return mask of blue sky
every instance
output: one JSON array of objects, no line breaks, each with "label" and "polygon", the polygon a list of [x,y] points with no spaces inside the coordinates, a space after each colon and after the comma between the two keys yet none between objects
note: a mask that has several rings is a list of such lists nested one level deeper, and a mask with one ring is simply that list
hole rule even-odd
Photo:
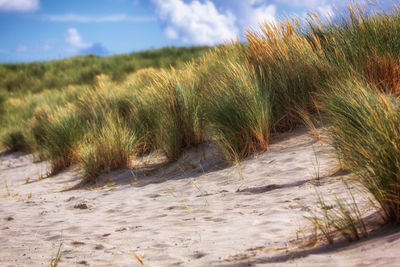
[{"label": "blue sky", "polygon": [[[335,14],[335,8],[342,9],[347,1],[337,0],[179,0],[0,0],[0,35],[2,39],[0,43],[0,62],[7,62],[47,60],[91,53],[102,55],[118,54],[168,46],[214,45],[243,35],[244,30],[250,28],[256,28],[261,21],[273,22],[286,15],[293,15],[304,16],[307,11],[315,11],[321,15]],[[387,8],[393,4],[392,0],[381,0],[378,9]]]}]

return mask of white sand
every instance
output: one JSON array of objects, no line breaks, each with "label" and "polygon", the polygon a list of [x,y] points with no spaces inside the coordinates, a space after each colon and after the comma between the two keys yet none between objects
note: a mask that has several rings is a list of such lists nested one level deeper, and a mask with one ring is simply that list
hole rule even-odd
[{"label": "white sand", "polygon": [[[344,192],[340,174],[335,174],[336,161],[329,156],[330,149],[327,144],[319,145],[307,131],[301,129],[291,133],[282,135],[274,142],[269,151],[242,162],[242,180],[236,167],[225,167],[210,144],[189,152],[177,163],[151,171],[147,170],[145,178],[142,171],[121,170],[102,176],[104,188],[95,190],[81,189],[65,190],[79,183],[81,178],[77,169],[72,168],[51,178],[38,180],[48,169],[48,163],[32,163],[32,156],[19,153],[3,155],[0,162],[0,266],[48,266],[58,247],[62,243],[62,258],[59,266],[140,266],[137,256],[143,261],[145,266],[221,266],[285,265],[306,266],[365,266],[370,264],[380,266],[398,266],[400,262],[400,233],[393,228],[384,228],[357,242],[341,242],[331,245],[320,243],[315,247],[298,248],[304,241],[300,229],[310,235],[311,224],[302,217],[305,213],[299,205],[299,201],[311,206],[315,205],[315,178],[319,169],[320,181],[319,190],[326,193]],[[371,213],[364,196],[356,193],[361,208],[367,216]],[[10,194],[5,190],[4,177],[7,182]]]}]

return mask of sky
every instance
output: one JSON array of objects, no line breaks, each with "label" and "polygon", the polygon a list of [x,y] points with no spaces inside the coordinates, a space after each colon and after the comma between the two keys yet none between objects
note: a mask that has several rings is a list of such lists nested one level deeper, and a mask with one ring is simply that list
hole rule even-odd
[{"label": "sky", "polygon": [[[245,30],[258,28],[259,22],[275,22],[288,15],[303,17],[310,11],[315,11],[321,16],[334,17],[336,11],[345,8],[347,1],[341,0],[63,0],[0,0],[0,62],[19,62],[42,61],[92,53],[101,56],[126,53],[169,46],[215,45],[239,38],[243,38]],[[389,8],[396,0],[381,0],[374,8],[380,10]],[[360,0],[365,4],[367,0]]]}]

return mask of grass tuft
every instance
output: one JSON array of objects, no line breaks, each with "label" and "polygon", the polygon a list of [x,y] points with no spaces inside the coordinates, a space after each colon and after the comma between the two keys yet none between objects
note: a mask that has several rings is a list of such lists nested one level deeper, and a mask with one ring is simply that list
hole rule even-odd
[{"label": "grass tuft", "polygon": [[383,210],[387,221],[396,223],[400,222],[400,128],[398,127],[400,119],[400,112],[398,103],[392,96],[379,93],[376,89],[370,88],[365,83],[356,80],[334,85],[330,93],[325,94],[323,107],[327,118],[331,124],[329,131],[332,138],[332,145],[336,148],[339,155],[349,169],[357,175],[356,181],[360,183],[372,194]]},{"label": "grass tuft", "polygon": [[138,143],[138,139],[132,131],[118,119],[108,117],[101,129],[94,125],[92,130],[85,136],[84,140],[80,145],[77,155],[83,172],[83,176],[90,182],[96,182],[96,177],[105,171],[109,171],[114,169],[121,168],[130,167],[132,156]]},{"label": "grass tuft", "polygon": [[214,136],[221,151],[227,161],[234,163],[258,150],[264,151],[268,149],[270,135],[271,109],[269,93],[261,87],[254,68],[249,64],[241,63],[233,61],[221,62],[220,70],[209,75],[209,79],[214,86],[206,89],[204,93],[207,120],[209,125],[210,133]]}]

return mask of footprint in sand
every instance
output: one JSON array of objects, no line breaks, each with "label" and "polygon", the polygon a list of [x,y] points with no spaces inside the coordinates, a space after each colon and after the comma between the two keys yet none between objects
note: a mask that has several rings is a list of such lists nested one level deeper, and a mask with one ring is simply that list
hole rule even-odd
[{"label": "footprint in sand", "polygon": [[80,241],[74,241],[70,243],[72,244],[70,245],[77,247],[75,246],[80,246],[85,245],[85,243]]},{"label": "footprint in sand", "polygon": [[220,222],[225,222],[226,220],[222,218],[205,217],[203,219],[207,220],[205,221]]},{"label": "footprint in sand", "polygon": [[97,244],[95,247],[96,250],[103,250],[104,248],[105,247],[101,244]]},{"label": "footprint in sand", "polygon": [[195,259],[199,259],[207,255],[206,253],[195,251],[193,255],[191,255],[191,258]]},{"label": "footprint in sand", "polygon": [[87,204],[83,203],[81,203],[74,205],[74,208],[77,209],[88,209],[88,208]]}]

